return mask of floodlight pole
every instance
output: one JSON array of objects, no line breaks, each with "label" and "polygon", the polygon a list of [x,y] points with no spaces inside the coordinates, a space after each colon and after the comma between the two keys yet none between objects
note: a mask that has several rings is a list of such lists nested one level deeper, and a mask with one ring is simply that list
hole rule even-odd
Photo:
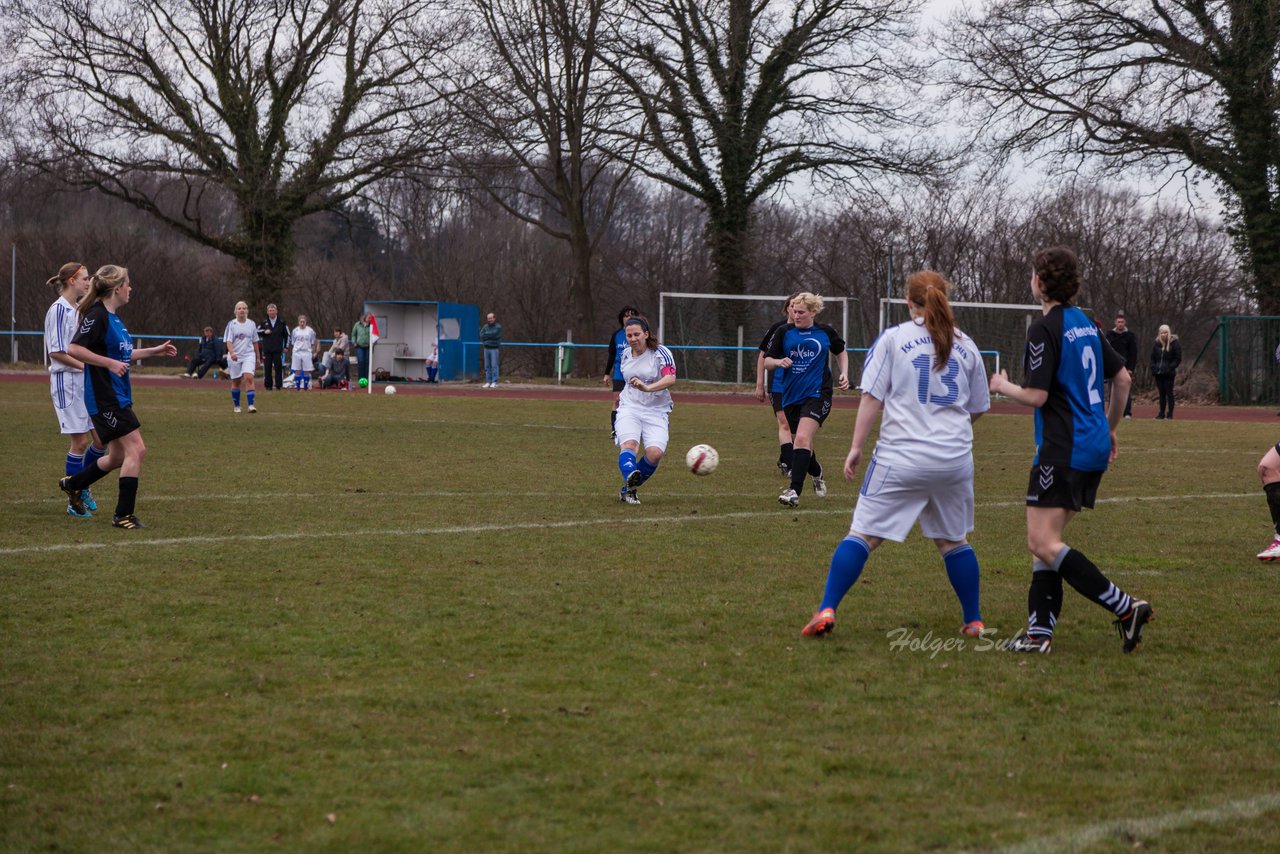
[{"label": "floodlight pole", "polygon": [[18,349],[16,335],[16,243],[13,242],[11,256],[11,362],[16,364],[18,360]]}]

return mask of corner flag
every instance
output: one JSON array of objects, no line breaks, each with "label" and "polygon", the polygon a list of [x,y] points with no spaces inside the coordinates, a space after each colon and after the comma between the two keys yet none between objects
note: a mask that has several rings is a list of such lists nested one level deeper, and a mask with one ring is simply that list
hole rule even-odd
[{"label": "corner flag", "polygon": [[377,341],[380,336],[376,319],[376,316],[370,314],[370,347]]}]

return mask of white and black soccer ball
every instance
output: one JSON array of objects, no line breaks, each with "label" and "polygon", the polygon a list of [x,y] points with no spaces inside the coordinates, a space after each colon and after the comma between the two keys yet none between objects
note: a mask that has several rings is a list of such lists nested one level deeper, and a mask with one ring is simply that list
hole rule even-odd
[{"label": "white and black soccer ball", "polygon": [[689,449],[686,455],[686,465],[693,474],[701,476],[709,475],[716,470],[719,460],[717,451],[711,446],[707,444],[698,444]]},{"label": "white and black soccer ball", "polygon": [[388,395],[394,395],[398,392],[394,385],[387,385],[384,390],[384,393]]}]

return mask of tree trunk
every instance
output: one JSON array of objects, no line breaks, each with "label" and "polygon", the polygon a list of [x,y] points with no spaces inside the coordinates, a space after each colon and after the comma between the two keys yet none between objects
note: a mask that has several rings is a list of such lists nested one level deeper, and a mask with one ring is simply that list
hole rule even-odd
[{"label": "tree trunk", "polygon": [[[572,266],[569,299],[571,325],[574,342],[578,344],[594,343],[596,339],[595,317],[591,278],[592,251],[590,241],[585,229],[572,228],[570,236],[571,260]],[[580,374],[593,375],[599,367],[595,350],[583,350],[576,361],[575,370]],[[591,365],[589,371],[584,361],[591,353]]]},{"label": "tree trunk", "polygon": [[239,260],[244,270],[246,285],[244,300],[249,304],[251,315],[257,317],[269,302],[280,303],[294,282],[293,275],[294,256],[293,229],[296,220],[265,215],[250,210],[244,214],[248,227],[243,230],[237,241],[238,245],[232,254]]},{"label": "tree trunk", "polygon": [[[743,199],[740,203],[712,212],[706,227],[705,238],[708,244],[715,273],[714,286],[718,294],[745,294],[748,271],[750,266],[751,220],[749,204]],[[725,347],[736,346],[739,328],[745,324],[747,303],[736,300],[726,300],[718,304],[719,345]],[[724,350],[720,372],[722,381],[736,380],[737,351]]]}]

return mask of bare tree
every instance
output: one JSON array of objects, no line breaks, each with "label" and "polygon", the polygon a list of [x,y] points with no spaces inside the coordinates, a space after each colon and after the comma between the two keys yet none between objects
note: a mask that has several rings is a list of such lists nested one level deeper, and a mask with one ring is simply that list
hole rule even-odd
[{"label": "bare tree", "polygon": [[407,32],[429,17],[431,0],[155,0],[139,4],[124,0],[4,0],[0,12],[19,40],[4,78],[11,104],[22,104],[27,119],[19,130],[20,156],[77,187],[95,188],[145,210],[183,234],[242,262],[254,303],[278,296],[293,274],[293,227],[308,214],[334,208],[386,175],[437,154],[438,140],[421,132],[422,113],[432,110],[432,96],[412,84],[418,57],[405,50]]},{"label": "bare tree", "polygon": [[[618,0],[467,0],[477,24],[470,50],[441,55],[428,77],[466,125],[472,145],[455,150],[454,166],[508,213],[566,243],[570,251],[571,271],[568,281],[569,320],[577,339],[584,342],[596,336],[591,259],[612,215],[618,191],[631,176],[635,147],[615,132],[634,112],[618,82],[598,58],[598,33]],[[504,180],[514,173],[520,180]]]},{"label": "bare tree", "polygon": [[1210,176],[1217,186],[1232,218],[1232,230],[1261,310],[1280,314],[1280,93],[1276,70],[1280,59],[1280,0],[997,0],[978,9],[956,14],[941,36],[954,63],[953,89],[976,108],[971,117],[994,138],[1001,152],[1030,151],[1068,157],[1069,166],[1097,156],[1116,169],[1137,164]]},{"label": "bare tree", "polygon": [[908,60],[916,0],[630,0],[631,24],[617,34],[616,51],[641,61],[638,69],[615,65],[647,120],[641,135],[655,155],[647,174],[692,195],[706,207],[706,238],[716,273],[716,289],[723,293],[742,292],[747,279],[754,204],[796,178],[870,181],[888,174],[921,174],[936,157],[922,135],[897,137],[895,133],[923,122],[914,85],[921,74]]}]

